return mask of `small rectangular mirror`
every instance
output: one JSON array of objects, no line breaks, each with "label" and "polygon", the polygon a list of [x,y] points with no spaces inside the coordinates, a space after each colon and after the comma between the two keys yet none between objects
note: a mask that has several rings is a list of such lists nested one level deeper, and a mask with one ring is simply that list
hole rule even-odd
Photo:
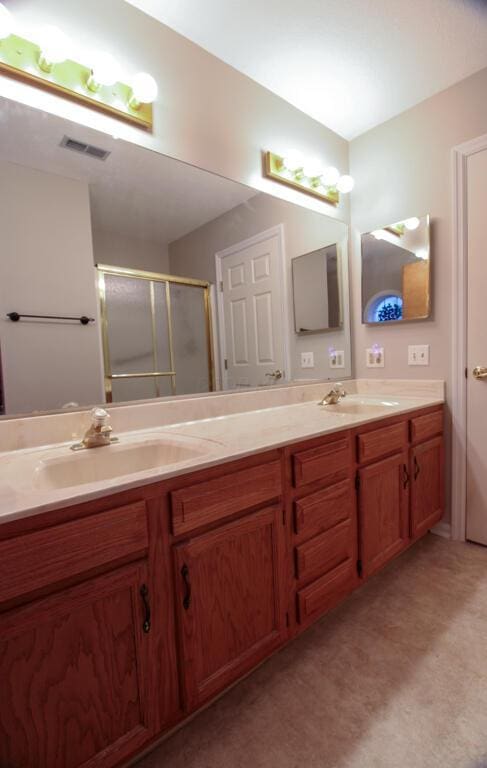
[{"label": "small rectangular mirror", "polygon": [[295,330],[297,334],[317,333],[342,328],[342,320],[339,245],[336,243],[292,259],[292,272]]},{"label": "small rectangular mirror", "polygon": [[429,219],[428,215],[420,217],[414,217],[397,222],[363,235],[361,239],[362,263],[362,322],[366,324],[385,323],[396,323],[405,321],[427,319],[431,314],[430,281],[431,269]]}]

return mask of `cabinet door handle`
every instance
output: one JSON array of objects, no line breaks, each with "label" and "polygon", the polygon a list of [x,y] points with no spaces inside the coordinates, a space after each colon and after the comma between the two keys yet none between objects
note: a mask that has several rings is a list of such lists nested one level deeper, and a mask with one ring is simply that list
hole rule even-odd
[{"label": "cabinet door handle", "polygon": [[410,479],[410,477],[407,469],[406,464],[403,464],[403,487],[405,490],[409,483]]},{"label": "cabinet door handle", "polygon": [[149,598],[149,591],[147,585],[143,584],[140,589],[140,594],[143,602],[144,612],[144,619],[142,627],[144,633],[149,633],[151,626],[151,612]]},{"label": "cabinet door handle", "polygon": [[416,456],[414,456],[414,480],[416,480],[420,473],[420,467],[418,462]]},{"label": "cabinet door handle", "polygon": [[183,564],[181,571],[181,576],[182,576],[185,588],[185,594],[183,600],[183,607],[186,611],[190,608],[191,600],[191,584],[189,574],[189,569],[187,565]]}]

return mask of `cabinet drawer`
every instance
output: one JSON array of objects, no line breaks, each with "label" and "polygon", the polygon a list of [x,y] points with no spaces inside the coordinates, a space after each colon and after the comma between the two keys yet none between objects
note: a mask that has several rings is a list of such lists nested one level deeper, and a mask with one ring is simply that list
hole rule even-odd
[{"label": "cabinet drawer", "polygon": [[142,554],[148,547],[148,537],[145,502],[139,502],[14,538],[0,543],[0,602],[25,594],[134,554]]},{"label": "cabinet drawer", "polygon": [[299,487],[320,480],[332,483],[346,478],[350,470],[351,459],[350,450],[350,437],[346,436],[324,445],[295,453],[292,458],[293,468],[293,478],[294,486]]},{"label": "cabinet drawer", "polygon": [[346,480],[327,488],[321,490],[295,501],[294,518],[296,534],[312,534],[327,530],[350,517],[353,511],[354,495],[352,484],[350,480]]},{"label": "cabinet drawer", "polygon": [[416,417],[411,420],[411,438],[412,442],[418,442],[440,434],[443,432],[443,411],[441,410],[435,412]]},{"label": "cabinet drawer", "polygon": [[329,573],[297,592],[298,621],[302,624],[311,618],[315,618],[329,610],[339,603],[355,586],[357,582],[355,563],[347,561]]},{"label": "cabinet drawer", "polygon": [[408,433],[407,422],[402,422],[365,433],[358,436],[358,460],[360,463],[369,462],[386,455],[402,449],[408,443]]},{"label": "cabinet drawer", "polygon": [[328,573],[346,561],[352,559],[355,548],[354,534],[355,529],[350,518],[331,529],[296,547],[296,575],[299,580],[308,580]]},{"label": "cabinet drawer", "polygon": [[238,471],[213,480],[203,482],[171,493],[172,507],[172,528],[175,535],[182,534],[257,505],[278,498],[281,493],[281,469],[278,460],[266,464]]}]

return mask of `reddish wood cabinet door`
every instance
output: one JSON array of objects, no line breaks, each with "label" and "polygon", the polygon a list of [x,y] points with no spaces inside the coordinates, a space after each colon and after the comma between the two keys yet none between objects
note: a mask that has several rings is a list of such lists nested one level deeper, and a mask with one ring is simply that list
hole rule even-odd
[{"label": "reddish wood cabinet door", "polygon": [[360,557],[363,576],[369,576],[400,552],[409,542],[409,522],[408,499],[409,475],[407,453],[402,452],[359,470]]},{"label": "reddish wood cabinet door", "polygon": [[216,694],[263,659],[284,640],[286,630],[285,611],[282,589],[283,577],[283,525],[281,508],[274,506],[259,511],[207,533],[193,538],[175,547],[175,575],[177,587],[177,608],[179,624],[182,678],[185,707],[190,711]]},{"label": "reddish wood cabinet door", "polygon": [[443,470],[443,437],[437,437],[414,447],[411,452],[411,472],[412,476],[411,497],[411,534],[414,539],[425,533],[442,518],[443,510],[443,497],[444,493]]},{"label": "reddish wood cabinet door", "polygon": [[147,649],[151,631],[146,633],[150,595],[141,595],[141,589],[147,582],[147,570],[144,563],[124,567],[0,615],[0,765],[15,768],[89,768],[96,766],[111,767],[145,743],[153,732],[145,683],[150,675]]}]

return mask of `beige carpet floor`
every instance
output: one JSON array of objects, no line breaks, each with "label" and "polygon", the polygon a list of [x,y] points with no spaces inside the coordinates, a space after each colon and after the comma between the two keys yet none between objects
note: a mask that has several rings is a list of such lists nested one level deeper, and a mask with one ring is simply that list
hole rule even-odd
[{"label": "beige carpet floor", "polygon": [[453,543],[430,534],[338,607],[137,764],[140,768],[487,768],[487,549],[476,545]]}]

